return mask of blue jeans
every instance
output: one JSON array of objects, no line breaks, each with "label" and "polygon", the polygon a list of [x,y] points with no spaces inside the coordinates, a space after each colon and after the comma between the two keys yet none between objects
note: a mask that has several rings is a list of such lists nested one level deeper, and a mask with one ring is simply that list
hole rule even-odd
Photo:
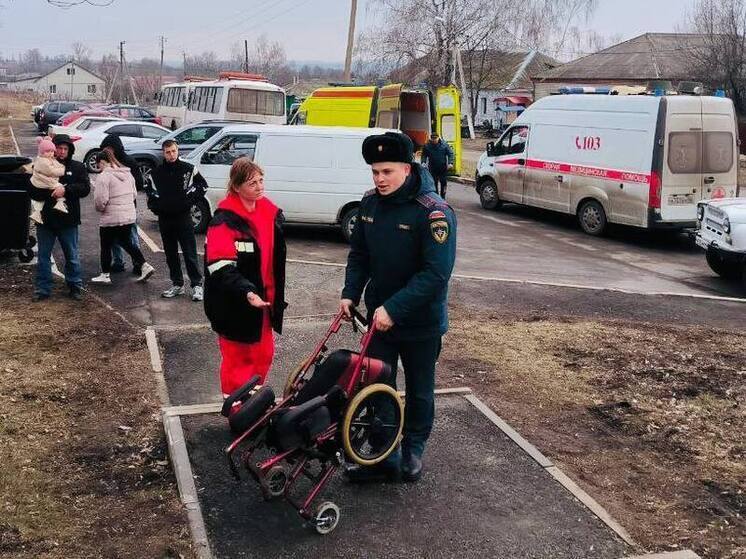
[{"label": "blue jeans", "polygon": [[[405,379],[405,407],[403,437],[401,448],[397,448],[384,462],[394,466],[400,462],[402,454],[412,454],[421,457],[423,453],[433,425],[434,415],[435,363],[441,351],[441,337],[436,337],[424,340],[408,341],[393,341],[385,334],[376,334],[369,347],[368,356],[380,359],[389,364],[393,371],[397,370],[399,356],[401,358]],[[396,379],[395,375],[387,382],[396,389]]]},{"label": "blue jeans", "polygon": [[[112,266],[117,267],[124,267],[124,252],[121,246],[114,243],[112,253],[113,257],[112,262]],[[130,238],[132,243],[136,248],[140,248],[139,236],[137,231],[137,227],[136,223],[132,224],[130,232]]]},{"label": "blue jeans", "polygon": [[79,226],[73,226],[61,228],[50,228],[44,225],[37,224],[36,228],[38,244],[37,265],[35,280],[35,293],[42,295],[50,295],[52,290],[53,282],[51,263],[52,252],[56,241],[60,243],[65,259],[64,272],[66,284],[71,288],[83,288],[82,273],[78,247],[79,237]]}]

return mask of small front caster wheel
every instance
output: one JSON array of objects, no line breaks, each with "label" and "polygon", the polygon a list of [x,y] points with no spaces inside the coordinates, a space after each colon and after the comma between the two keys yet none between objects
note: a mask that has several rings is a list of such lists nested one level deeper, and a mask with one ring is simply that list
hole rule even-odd
[{"label": "small front caster wheel", "polygon": [[315,523],[314,527],[318,534],[325,535],[333,531],[336,527],[339,521],[340,513],[338,506],[331,502],[324,502],[317,508],[317,512],[315,518]]},{"label": "small front caster wheel", "polygon": [[283,467],[278,465],[271,468],[270,469],[261,480],[261,487],[264,498],[267,500],[275,499],[283,495],[288,481],[288,477],[286,472]]}]

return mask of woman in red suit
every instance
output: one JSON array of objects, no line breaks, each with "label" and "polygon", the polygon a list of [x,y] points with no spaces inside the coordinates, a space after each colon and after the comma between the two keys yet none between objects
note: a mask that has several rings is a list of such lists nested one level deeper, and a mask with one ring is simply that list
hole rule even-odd
[{"label": "woman in red suit", "polygon": [[282,228],[283,217],[280,209],[264,196],[263,169],[246,157],[236,159],[231,168],[227,196],[220,202],[207,231],[205,263],[205,311],[213,329],[218,333],[222,359],[220,373],[222,394],[227,395],[257,374],[261,376],[263,384],[270,369],[274,354],[274,339],[272,329],[281,334],[284,309],[287,305],[284,300],[286,249]]}]

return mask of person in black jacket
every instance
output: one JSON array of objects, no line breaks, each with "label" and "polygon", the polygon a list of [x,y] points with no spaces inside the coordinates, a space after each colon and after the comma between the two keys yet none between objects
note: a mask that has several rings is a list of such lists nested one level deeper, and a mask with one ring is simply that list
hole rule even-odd
[{"label": "person in black jacket", "polygon": [[[51,257],[55,242],[59,241],[65,260],[64,273],[70,296],[76,300],[82,299],[82,272],[78,248],[80,217],[80,198],[86,197],[90,192],[89,179],[84,164],[72,160],[75,148],[68,135],[58,133],[53,140],[56,148],[55,153],[56,159],[65,166],[65,173],[59,180],[62,185],[54,190],[40,189],[30,186],[29,193],[31,198],[45,203],[41,211],[43,224],[36,224],[38,247],[38,257],[33,300],[40,301],[50,298],[53,282],[51,263]],[[68,213],[53,210],[54,205],[63,196],[66,200]]]},{"label": "person in black jacket", "polygon": [[[136,191],[142,190],[144,186],[144,182],[141,170],[135,160],[126,154],[125,150],[120,138],[115,135],[107,135],[100,145],[100,149],[114,156],[119,163],[129,168],[135,180]],[[125,270],[124,261],[124,251],[118,244],[114,244],[112,251],[113,256],[111,270],[113,272],[121,272]],[[132,244],[139,249],[140,246],[136,223],[132,223],[130,233],[130,239]],[[133,274],[139,276],[141,272],[139,265],[133,264]]]},{"label": "person in black jacket", "polygon": [[192,185],[193,166],[179,159],[178,144],[173,140],[166,140],[162,146],[164,161],[151,173],[155,190],[149,193],[148,206],[158,216],[160,231],[173,286],[162,293],[162,297],[171,298],[184,294],[184,282],[178,250],[181,246],[192,291],[192,301],[203,301],[202,276],[198,265],[196,243],[191,215],[191,208],[196,197],[203,193]]}]

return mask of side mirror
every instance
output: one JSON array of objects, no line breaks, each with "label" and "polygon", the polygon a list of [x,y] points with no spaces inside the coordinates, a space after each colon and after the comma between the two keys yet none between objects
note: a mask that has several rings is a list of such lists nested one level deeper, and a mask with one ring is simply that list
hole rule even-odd
[{"label": "side mirror", "polygon": [[486,152],[488,156],[491,156],[494,150],[494,142],[491,141],[486,144]]}]

